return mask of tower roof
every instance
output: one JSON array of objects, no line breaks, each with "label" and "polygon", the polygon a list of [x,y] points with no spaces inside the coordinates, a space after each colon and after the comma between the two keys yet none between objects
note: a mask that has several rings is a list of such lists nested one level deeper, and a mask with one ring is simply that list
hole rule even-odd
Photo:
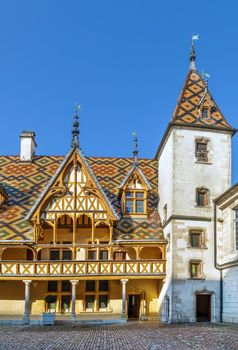
[{"label": "tower roof", "polygon": [[[229,125],[213,98],[206,84],[196,69],[190,68],[184,85],[182,90],[171,121],[177,124],[192,126],[203,126],[215,128],[221,128],[233,130],[233,128]],[[207,109],[209,113],[204,118],[202,110]]]}]

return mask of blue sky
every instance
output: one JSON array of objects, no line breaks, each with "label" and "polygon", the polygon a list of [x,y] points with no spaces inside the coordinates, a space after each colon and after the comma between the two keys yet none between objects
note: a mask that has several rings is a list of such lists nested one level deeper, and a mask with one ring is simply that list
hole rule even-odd
[{"label": "blue sky", "polygon": [[[139,156],[144,157],[153,157],[174,109],[188,70],[191,39],[192,34],[200,33],[200,41],[196,43],[197,65],[199,70],[205,70],[211,74],[209,86],[213,96],[227,119],[232,126],[238,128],[237,82],[238,74],[238,32],[237,17],[238,5],[235,0],[226,2],[220,0],[192,2],[183,0],[178,1],[142,0],[67,0],[9,0],[0,2],[0,109],[1,131],[0,154],[19,154],[19,135],[23,129],[34,130],[37,136],[38,154],[65,154],[70,147],[72,122],[75,102],[79,102],[82,106],[80,117],[80,143],[86,155],[105,156],[132,156],[132,141],[131,132],[136,129],[139,139]],[[238,165],[234,164],[237,157],[238,135],[233,140],[233,181],[238,181]]]}]

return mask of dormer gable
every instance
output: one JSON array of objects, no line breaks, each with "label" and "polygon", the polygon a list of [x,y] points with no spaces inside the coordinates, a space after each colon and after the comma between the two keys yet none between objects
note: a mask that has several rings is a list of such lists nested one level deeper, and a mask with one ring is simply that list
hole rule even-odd
[{"label": "dormer gable", "polygon": [[103,190],[96,177],[89,165],[81,150],[77,148],[72,148],[65,158],[52,178],[30,211],[26,218],[32,224],[41,226],[44,222],[53,222],[58,217],[66,214],[72,217],[75,215],[78,217],[81,215],[86,214],[93,218],[94,221],[102,222],[111,221],[115,221],[119,219],[119,217]]},{"label": "dormer gable", "polygon": [[147,215],[147,201],[148,195],[152,188],[146,177],[136,162],[133,166],[119,187],[119,192],[121,199],[122,210],[124,215],[129,215],[136,216]]}]

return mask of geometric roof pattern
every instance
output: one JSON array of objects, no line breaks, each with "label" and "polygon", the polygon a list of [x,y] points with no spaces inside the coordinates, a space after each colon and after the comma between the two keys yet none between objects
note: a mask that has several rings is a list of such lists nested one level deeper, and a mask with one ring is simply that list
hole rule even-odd
[{"label": "geometric roof pattern", "polygon": [[[222,128],[229,129],[233,130],[224,117],[214,100],[205,83],[201,77],[196,69],[190,69],[187,76],[184,86],[181,93],[172,118],[172,122],[177,124],[190,125],[204,126],[214,128]],[[200,107],[202,102],[206,102],[206,100],[209,100],[210,108],[209,118],[202,118]]]},{"label": "geometric roof pattern", "polygon": [[[33,229],[25,219],[30,210],[53,176],[65,157],[59,156],[35,156],[31,163],[24,163],[20,161],[19,156],[0,156],[0,183],[8,197],[7,201],[0,206],[0,242],[9,241],[14,242],[33,241]],[[148,202],[148,219],[143,219],[139,220],[128,218],[122,218],[114,229],[114,239],[163,239],[163,234],[160,219],[157,212],[158,196],[158,166],[157,161],[149,159],[139,159],[139,166],[152,188],[149,195]],[[134,158],[113,158],[85,157],[87,161],[109,201],[118,214],[121,214],[121,206],[118,197],[118,190],[120,185],[129,172],[133,165]]]}]

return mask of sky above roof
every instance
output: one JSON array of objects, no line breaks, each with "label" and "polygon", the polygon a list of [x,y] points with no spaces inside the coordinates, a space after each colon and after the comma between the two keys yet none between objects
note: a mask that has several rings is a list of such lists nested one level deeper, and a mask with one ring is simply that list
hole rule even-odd
[{"label": "sky above roof", "polygon": [[[82,107],[80,114],[80,142],[85,154],[89,156],[98,156],[127,157],[132,155],[132,131],[136,130],[139,140],[139,157],[154,157],[160,140],[171,117],[188,71],[191,40],[192,34],[200,34],[200,40],[196,42],[196,64],[199,71],[205,70],[210,74],[209,89],[228,122],[234,127],[238,128],[237,82],[238,72],[238,53],[237,42],[238,32],[237,19],[238,3],[234,0],[229,1],[229,6],[222,0],[208,2],[204,0],[194,3],[190,1],[126,0],[115,1],[47,0],[30,1],[26,0],[8,0],[0,3],[0,109],[1,131],[0,154],[19,154],[19,135],[24,129],[36,131],[37,153],[41,155],[48,154],[65,155],[70,148],[74,106],[77,101]],[[233,182],[238,181],[238,163],[234,161],[237,157],[238,149],[238,136],[234,136],[233,145]]]}]

